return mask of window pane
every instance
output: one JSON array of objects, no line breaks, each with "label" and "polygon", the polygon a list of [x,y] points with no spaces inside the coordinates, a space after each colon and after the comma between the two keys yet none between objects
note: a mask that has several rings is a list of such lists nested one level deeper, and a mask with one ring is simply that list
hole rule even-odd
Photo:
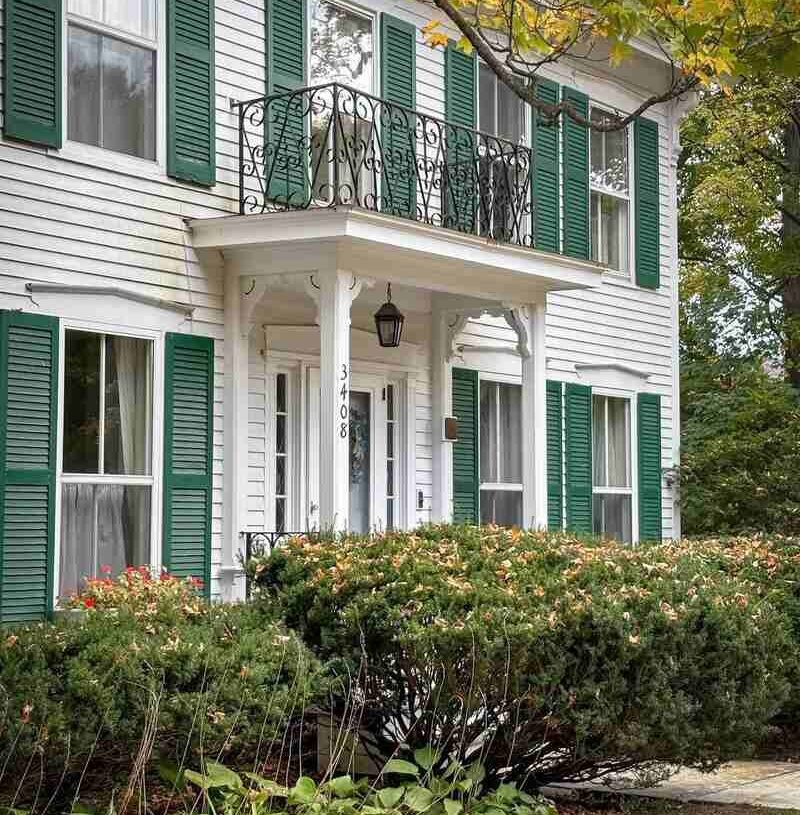
[{"label": "window pane", "polygon": [[593,429],[592,433],[593,445],[593,485],[597,487],[608,486],[606,482],[606,449],[605,426],[605,407],[606,397],[600,396],[593,396],[592,415]]},{"label": "window pane", "polygon": [[146,38],[155,39],[155,0],[104,0],[105,10],[105,24]]},{"label": "window pane", "polygon": [[615,539],[629,544],[632,540],[631,507],[631,495],[595,495],[593,501],[593,532],[597,535]]},{"label": "window pane", "polygon": [[106,336],[105,414],[104,423],[104,467],[107,474],[146,475],[151,474],[151,367],[150,363],[151,343],[146,340],[114,336]]},{"label": "window pane", "polygon": [[103,22],[103,0],[69,0],[68,8],[69,12],[100,22]]},{"label": "window pane", "polygon": [[64,429],[63,434],[63,471],[67,473],[99,473],[100,387],[100,335],[68,330],[65,335]]},{"label": "window pane", "polygon": [[103,575],[114,576],[129,566],[150,564],[150,486],[140,486],[77,484],[64,484],[62,490],[61,523],[61,548],[59,594],[64,596],[79,590],[85,578]]},{"label": "window pane", "polygon": [[603,232],[606,245],[606,262],[611,268],[619,270],[626,270],[628,265],[628,207],[625,201],[607,196],[602,196],[602,202]]},{"label": "window pane", "polygon": [[311,7],[311,49],[310,68],[311,84],[323,84],[327,82],[339,82],[368,93],[373,91],[373,61],[374,57],[372,19],[322,0],[313,0]]},{"label": "window pane", "polygon": [[498,482],[497,461],[497,410],[496,406],[497,390],[497,385],[493,383],[481,383],[480,390],[480,476],[482,482]]},{"label": "window pane", "polygon": [[629,456],[629,403],[627,399],[613,398],[608,398],[608,474],[609,486],[616,487],[631,487]]},{"label": "window pane", "polygon": [[494,524],[502,526],[521,526],[522,506],[522,495],[521,491],[497,490],[481,491],[480,497],[481,505],[481,524]]},{"label": "window pane", "polygon": [[[603,132],[592,131],[590,144],[591,162],[591,182],[593,186],[604,188],[620,193],[628,193],[628,134],[627,129]],[[605,122],[610,120],[609,115],[597,109],[592,109],[590,119],[595,122]]]},{"label": "window pane", "polygon": [[155,159],[155,93],[154,70],[155,55],[153,51],[128,44],[112,38],[103,37],[102,98],[103,120],[102,147],[147,159]]},{"label": "window pane", "polygon": [[286,382],[287,377],[286,374],[278,374],[276,378],[276,402],[277,412],[282,413],[287,413]]},{"label": "window pane", "polygon": [[520,142],[524,133],[524,128],[522,102],[505,84],[497,82],[498,102],[498,116],[497,135],[516,143]]},{"label": "window pane", "polygon": [[394,420],[395,416],[394,397],[394,385],[390,384],[386,387],[387,401],[387,418],[390,420]]},{"label": "window pane", "polygon": [[491,70],[483,64],[479,65],[479,130],[496,136],[495,107],[495,102],[496,82],[495,77]]},{"label": "window pane", "polygon": [[100,68],[101,36],[74,26],[69,26],[68,49],[68,139],[96,146],[100,146]]},{"label": "window pane", "polygon": [[601,262],[601,239],[600,230],[601,218],[600,214],[601,200],[601,194],[592,191],[591,196],[591,221],[590,225],[591,231],[591,254],[592,260]]},{"label": "window pane", "polygon": [[498,481],[505,483],[522,483],[521,406],[521,388],[516,385],[499,385],[500,402],[499,406],[500,452],[500,464],[501,470]]}]

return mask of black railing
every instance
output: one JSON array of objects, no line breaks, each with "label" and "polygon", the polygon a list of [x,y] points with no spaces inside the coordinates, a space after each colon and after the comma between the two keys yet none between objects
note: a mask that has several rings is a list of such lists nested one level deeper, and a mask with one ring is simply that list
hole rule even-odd
[{"label": "black railing", "polygon": [[451,123],[344,86],[335,83],[238,102],[240,214],[348,206],[389,214],[519,245],[532,246],[532,207],[531,202],[532,148]]},{"label": "black railing", "polygon": [[[245,568],[252,558],[266,556],[272,553],[277,546],[293,537],[305,537],[312,538],[319,533],[313,532],[302,532],[280,531],[269,531],[245,532],[245,543],[244,562]],[[249,570],[246,570],[246,597],[250,598],[252,588]]]}]

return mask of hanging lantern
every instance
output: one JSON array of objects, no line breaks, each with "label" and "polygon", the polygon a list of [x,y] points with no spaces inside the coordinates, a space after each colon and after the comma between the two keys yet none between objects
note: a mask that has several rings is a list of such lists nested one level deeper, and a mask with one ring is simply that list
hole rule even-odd
[{"label": "hanging lantern", "polygon": [[391,282],[387,286],[387,301],[379,309],[374,316],[380,347],[399,347],[405,317],[391,301]]}]

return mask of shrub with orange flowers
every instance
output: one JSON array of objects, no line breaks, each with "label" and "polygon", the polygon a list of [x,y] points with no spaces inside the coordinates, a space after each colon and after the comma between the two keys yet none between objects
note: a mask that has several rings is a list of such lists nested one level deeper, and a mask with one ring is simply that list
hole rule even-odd
[{"label": "shrub with orange flowers", "polygon": [[240,756],[266,758],[271,745],[279,744],[300,725],[303,710],[319,696],[318,664],[297,637],[254,605],[208,604],[197,582],[164,574],[153,575],[146,569],[129,569],[114,579],[109,575],[88,581],[83,591],[68,602],[70,610],[52,622],[21,627],[0,638],[0,709],[5,713],[0,738],[6,780],[35,765],[48,783],[88,768],[94,774],[129,772],[138,756],[144,754],[147,767],[167,759],[178,763],[192,756],[213,755],[235,762]]},{"label": "shrub with orange flowers", "polygon": [[777,592],[780,556],[767,545],[682,542],[634,547],[558,534],[487,527],[429,526],[417,530],[365,537],[297,539],[249,565],[264,606],[278,611],[336,676],[355,677],[357,693],[346,683],[333,703],[340,715],[357,699],[364,701],[359,720],[379,753],[389,754],[400,742],[408,752],[433,743],[441,749],[441,761],[482,759],[490,778],[530,785],[587,778],[661,761],[706,769],[748,754],[788,697],[797,652],[782,594]]}]

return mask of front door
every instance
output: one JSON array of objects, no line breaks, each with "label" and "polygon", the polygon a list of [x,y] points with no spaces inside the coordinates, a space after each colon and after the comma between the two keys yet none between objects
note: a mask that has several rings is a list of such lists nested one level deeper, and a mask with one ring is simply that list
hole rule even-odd
[{"label": "front door", "polygon": [[[361,534],[385,528],[386,488],[386,461],[385,434],[377,431],[386,425],[385,383],[382,377],[356,374],[351,375],[349,399],[349,530]],[[319,456],[320,398],[319,369],[313,368],[309,370],[308,397],[309,401],[308,420],[308,529],[319,529]]]}]

